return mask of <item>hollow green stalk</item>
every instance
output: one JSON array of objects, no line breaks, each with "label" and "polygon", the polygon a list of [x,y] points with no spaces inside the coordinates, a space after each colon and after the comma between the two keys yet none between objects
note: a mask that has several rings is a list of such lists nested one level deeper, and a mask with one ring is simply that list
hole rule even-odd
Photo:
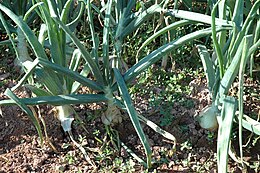
[{"label": "hollow green stalk", "polygon": [[219,0],[214,6],[211,14],[212,24],[212,36],[213,42],[216,52],[218,61],[218,65],[220,72],[220,78],[221,80],[224,75],[224,71],[223,56],[222,51],[217,39],[216,24],[215,22],[216,18],[216,13],[217,7],[221,0]]}]

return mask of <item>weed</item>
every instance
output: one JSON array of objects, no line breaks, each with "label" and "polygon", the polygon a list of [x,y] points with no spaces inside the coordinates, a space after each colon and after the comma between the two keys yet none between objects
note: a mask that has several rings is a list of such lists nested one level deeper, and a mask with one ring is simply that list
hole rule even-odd
[{"label": "weed", "polygon": [[191,150],[192,149],[192,145],[190,141],[185,141],[185,142],[181,144],[181,146],[180,150],[183,151],[184,149]]},{"label": "weed", "polygon": [[130,92],[134,100],[137,95],[147,98],[149,106],[153,108],[160,113],[160,126],[168,126],[173,122],[175,118],[172,112],[176,103],[187,108],[194,108],[194,102],[187,97],[191,92],[191,88],[188,84],[192,79],[198,72],[196,70],[188,69],[177,70],[176,72],[166,71],[156,66],[148,69],[138,77],[138,82],[134,86],[130,88]]},{"label": "weed", "polygon": [[65,156],[65,161],[69,164],[74,164],[75,162],[75,154],[72,152],[68,152]]},{"label": "weed", "polygon": [[214,132],[208,131],[207,136],[208,141],[211,143],[213,143],[213,141],[216,137],[216,134]]}]

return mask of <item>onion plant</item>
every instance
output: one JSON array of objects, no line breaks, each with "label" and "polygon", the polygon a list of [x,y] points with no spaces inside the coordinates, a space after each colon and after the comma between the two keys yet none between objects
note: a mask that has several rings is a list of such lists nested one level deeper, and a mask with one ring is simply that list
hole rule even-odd
[{"label": "onion plant", "polygon": [[[10,38],[14,48],[15,48],[17,55],[17,61],[25,73],[29,72],[34,65],[34,56],[30,56],[27,45],[26,38],[28,35],[24,34],[25,30],[29,30],[29,34],[33,35],[35,45],[32,47],[41,57],[50,62],[56,63],[73,71],[77,71],[79,67],[81,60],[80,52],[76,49],[70,46],[68,38],[66,38],[66,34],[50,17],[50,12],[48,8],[47,2],[42,2],[30,2],[34,4],[23,17],[23,21],[27,23],[29,16],[33,13],[35,9],[42,21],[42,22],[37,40],[33,32],[28,28],[21,27],[18,23],[17,34],[17,48],[11,36]],[[35,75],[28,76],[26,85],[23,85],[32,91],[34,97],[43,96],[47,96],[72,93],[76,92],[79,87],[78,83],[68,78],[65,75],[56,73],[46,67],[41,67],[39,66],[34,69]],[[79,8],[75,10],[78,14],[73,21],[70,17],[72,13],[71,8],[71,1],[63,1],[64,6],[56,6],[59,13],[60,19],[70,27],[70,29],[73,29],[72,25],[74,25],[82,14],[84,7],[83,3],[80,3]],[[71,122],[73,121],[75,112],[69,104],[68,104],[54,106],[57,111],[57,116],[60,121],[64,131],[70,133],[71,129]],[[80,73],[84,76],[88,74],[89,68],[85,65]],[[10,35],[9,28],[3,18],[1,17],[2,22],[8,33]],[[50,56],[45,53],[45,48],[49,48],[50,52]],[[20,85],[18,85],[11,90],[15,90]],[[42,118],[40,117],[43,123],[44,129],[45,125]]]},{"label": "onion plant", "polygon": [[[179,10],[170,10],[163,8],[167,0],[162,1],[160,4],[156,4],[145,7],[145,5],[137,11],[132,11],[137,3],[133,0],[129,1],[125,0],[121,1],[107,0],[101,10],[89,1],[79,1],[81,6],[87,10],[88,21],[92,43],[92,49],[90,52],[76,35],[72,24],[77,21],[78,17],[73,20],[69,17],[69,13],[71,0],[59,2],[52,0],[44,0],[36,9],[43,22],[38,39],[25,21],[16,15],[4,5],[0,4],[0,10],[8,16],[17,25],[24,35],[33,52],[31,56],[32,60],[24,75],[17,85],[11,89],[7,89],[5,93],[11,100],[0,100],[0,105],[7,105],[18,104],[33,120],[40,134],[41,130],[36,118],[28,106],[33,105],[49,104],[57,107],[62,126],[65,131],[70,131],[75,112],[71,105],[88,103],[101,102],[107,103],[107,109],[101,118],[104,124],[111,125],[122,122],[120,109],[126,111],[144,147],[146,155],[146,163],[139,158],[138,159],[148,167],[151,167],[151,150],[147,139],[144,133],[140,122],[144,123],[165,137],[173,141],[173,149],[176,144],[174,136],[163,130],[155,124],[139,114],[135,109],[128,91],[127,86],[131,85],[131,81],[153,64],[172,51],[195,39],[201,38],[220,31],[232,30],[234,22],[216,18],[213,24],[210,16]],[[144,43],[143,47],[148,44],[159,35],[185,25],[200,23],[212,24],[213,28],[205,24],[205,29],[199,30],[181,37],[161,46],[144,57],[140,57],[141,60],[128,69],[124,69],[124,63],[122,57],[124,43],[124,39],[135,31],[146,21],[155,15],[160,15],[162,11],[165,16],[181,18],[181,20],[173,23],[159,31]],[[103,31],[102,40],[99,40],[98,34],[95,30],[93,19],[93,11],[99,14],[104,26]],[[12,92],[22,85],[30,89],[35,95],[35,97],[29,98],[19,98]],[[85,93],[81,94],[77,93],[77,89],[81,86],[87,86],[98,94]],[[230,107],[223,106],[223,110],[230,111]],[[80,65],[83,65],[83,70],[78,72]],[[50,49],[50,54],[46,53],[46,48]],[[248,53],[252,53],[256,49],[250,49]],[[32,82],[28,84],[29,78],[33,78]],[[216,99],[225,102],[225,99]],[[91,78],[87,77],[90,73]],[[222,91],[222,95],[226,92]],[[3,17],[0,18],[4,21]]]},{"label": "onion plant", "polygon": [[[212,105],[208,108],[212,111],[203,112],[199,118],[202,124],[210,124],[206,121],[211,120],[212,123],[213,116],[215,121],[214,125],[219,124],[218,133],[217,153],[218,165],[218,172],[227,172],[227,168],[228,152],[234,160],[239,162],[244,167],[242,144],[242,127],[260,136],[260,123],[245,115],[243,111],[243,80],[247,63],[254,54],[257,49],[259,49],[260,43],[259,38],[260,36],[258,31],[260,30],[259,12],[260,0],[256,1],[251,8],[247,9],[244,6],[244,1],[240,0],[231,2],[225,4],[224,1],[218,1],[214,6],[212,10],[212,37],[215,50],[211,58],[205,45],[198,45],[197,47],[201,58],[208,83],[208,87],[212,97]],[[240,159],[236,159],[236,158],[230,149],[230,140],[232,125],[238,118],[239,129]],[[217,10],[220,18],[227,20],[232,21],[232,30],[222,31],[217,34],[216,31],[216,14]],[[238,98],[229,95],[228,92],[237,75],[239,80],[239,85]],[[245,19],[241,14],[247,14]]]},{"label": "onion plant", "polygon": [[[170,14],[177,18],[184,19],[173,23],[163,28],[159,31],[155,33],[147,40],[143,43],[138,52],[139,52],[156,38],[171,30],[181,26],[198,23],[211,24],[212,37],[215,50],[211,58],[207,48],[203,45],[197,45],[197,48],[200,55],[208,83],[208,87],[211,94],[212,104],[204,108],[201,113],[197,118],[202,127],[211,130],[216,130],[218,127],[218,168],[219,172],[227,172],[227,166],[228,152],[235,161],[239,161],[243,166],[242,153],[242,127],[253,132],[259,136],[259,127],[260,123],[251,118],[243,113],[243,75],[245,71],[246,64],[251,56],[250,64],[254,64],[252,62],[254,53],[259,47],[259,9],[260,1],[256,1],[252,6],[248,5],[248,2],[244,9],[244,1],[240,0],[241,1],[219,1],[214,5],[212,7],[212,12],[211,16],[201,14],[182,10],[167,10]],[[240,148],[241,159],[236,159],[230,149],[230,136],[233,122],[238,120],[239,124]],[[239,95],[238,99],[227,94],[237,75],[239,78]],[[217,28],[221,26],[224,27],[219,33]],[[242,14],[246,14],[246,18],[244,19]],[[216,14],[218,10],[219,19]]]}]

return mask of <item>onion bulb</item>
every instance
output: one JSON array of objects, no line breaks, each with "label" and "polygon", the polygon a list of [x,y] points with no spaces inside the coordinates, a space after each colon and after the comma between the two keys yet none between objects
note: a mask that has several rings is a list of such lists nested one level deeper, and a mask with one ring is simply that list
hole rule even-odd
[{"label": "onion bulb", "polygon": [[72,122],[74,119],[73,114],[74,116],[74,109],[69,105],[62,105],[60,106],[56,106],[57,114],[57,118],[60,120],[61,124],[62,127],[65,132],[67,132],[71,131],[71,126]]},{"label": "onion bulb", "polygon": [[208,130],[213,131],[217,130],[218,126],[217,118],[218,112],[218,110],[216,106],[212,105],[213,106],[207,106],[202,110],[200,114],[195,117],[199,123],[201,127]]}]

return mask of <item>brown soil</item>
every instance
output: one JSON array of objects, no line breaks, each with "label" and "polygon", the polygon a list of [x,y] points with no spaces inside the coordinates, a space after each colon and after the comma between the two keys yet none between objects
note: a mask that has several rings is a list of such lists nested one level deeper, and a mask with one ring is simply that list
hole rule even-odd
[{"label": "brown soil", "polygon": [[[88,132],[85,132],[75,121],[73,130],[74,138],[78,141],[80,136],[85,137],[83,142],[89,156],[96,166],[95,168],[85,160],[78,148],[74,146],[66,134],[64,134],[57,119],[53,116],[52,106],[41,106],[42,112],[47,128],[48,135],[54,145],[57,149],[59,153],[55,153],[45,142],[43,146],[40,145],[39,138],[35,129],[32,123],[22,111],[16,106],[1,107],[2,113],[0,116],[0,172],[104,172],[124,172],[127,166],[132,167],[128,172],[142,172],[146,169],[134,159],[122,148],[109,154],[102,155],[101,148],[104,146],[111,149],[115,149],[117,145],[110,144],[106,144],[109,140],[99,115],[102,111],[102,105],[78,105],[74,107],[85,123],[84,125]],[[164,127],[165,130],[173,134],[177,139],[177,147],[175,151],[172,150],[172,143],[166,140],[149,128],[143,127],[152,147],[154,163],[153,168],[149,171],[166,172],[216,172],[216,132],[212,133],[199,127],[198,123],[194,119],[193,115],[200,110],[210,102],[207,91],[203,86],[204,80],[196,80],[192,82],[195,88],[192,97],[196,107],[189,109],[177,104],[173,106],[172,113],[175,117],[174,121],[169,125]],[[138,155],[144,158],[144,152],[141,144],[130,121],[126,118],[122,124],[115,127],[119,132],[119,138],[132,150]],[[245,158],[250,165],[247,170],[250,172],[258,172],[260,168],[252,168],[253,164],[259,164],[260,144],[258,140],[254,146],[250,143],[244,150]],[[136,104],[138,111],[154,122],[159,124],[161,114],[148,106],[147,101],[140,98],[136,100]],[[4,75],[8,72],[2,70],[0,80],[8,80],[8,82],[1,87],[0,95],[2,99],[6,98],[3,93],[4,89],[13,85],[13,81],[10,75]],[[248,111],[259,111],[259,103],[250,101],[246,104],[252,107],[247,107]],[[229,172],[241,172],[238,166],[234,161],[230,159]],[[252,83],[248,82],[248,85],[259,90],[259,83]],[[129,164],[116,164],[114,159],[120,159]],[[236,150],[238,154],[237,138],[233,142]],[[244,133],[244,138],[250,137],[250,133]],[[103,140],[101,144],[96,138]],[[251,141],[257,138],[253,135]]]}]

